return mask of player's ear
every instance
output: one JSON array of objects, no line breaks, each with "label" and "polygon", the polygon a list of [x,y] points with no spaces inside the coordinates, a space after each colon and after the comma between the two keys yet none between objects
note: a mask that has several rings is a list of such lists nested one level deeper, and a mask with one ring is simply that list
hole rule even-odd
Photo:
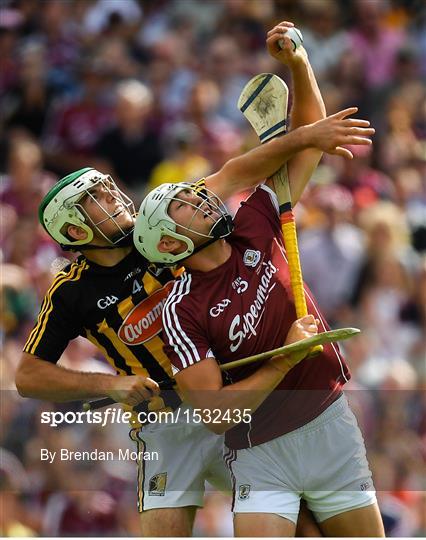
[{"label": "player's ear", "polygon": [[88,235],[86,231],[82,228],[78,226],[74,225],[68,225],[66,232],[68,237],[69,237],[74,240],[82,240],[86,239]]},{"label": "player's ear", "polygon": [[164,253],[171,253],[177,250],[181,247],[182,243],[181,241],[170,236],[165,235],[161,239],[157,245],[157,248],[159,252]]}]

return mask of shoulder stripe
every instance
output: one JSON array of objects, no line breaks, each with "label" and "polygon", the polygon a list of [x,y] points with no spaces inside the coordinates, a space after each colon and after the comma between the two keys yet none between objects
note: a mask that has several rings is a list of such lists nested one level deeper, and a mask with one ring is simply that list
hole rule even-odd
[{"label": "shoulder stripe", "polygon": [[40,312],[35,329],[31,334],[30,337],[25,345],[24,350],[30,354],[34,354],[35,350],[43,335],[47,325],[48,317],[53,308],[52,295],[64,282],[70,281],[76,281],[80,278],[83,271],[88,265],[86,261],[82,261],[82,263],[75,263],[67,274],[58,277],[47,292],[43,308]]},{"label": "shoulder stripe", "polygon": [[28,347],[30,347],[32,341],[39,328],[40,323],[47,308],[49,298],[53,288],[55,288],[59,281],[63,282],[65,277],[73,277],[73,276],[77,269],[78,265],[77,263],[73,263],[67,273],[62,271],[58,273],[49,289],[48,290],[45,295],[40,309],[36,324],[30,334],[24,347],[24,350],[28,352]]},{"label": "shoulder stripe", "polygon": [[186,274],[181,280],[176,283],[173,290],[164,307],[164,326],[170,343],[181,361],[184,368],[201,360],[196,347],[187,335],[181,326],[179,319],[176,313],[176,307],[185,296],[189,294],[191,285],[192,278],[190,274]]},{"label": "shoulder stripe", "polygon": [[278,198],[276,193],[268,186],[264,184],[259,185],[259,189],[264,190],[269,195],[271,202],[271,203],[274,207],[278,215],[280,215],[280,212]]}]

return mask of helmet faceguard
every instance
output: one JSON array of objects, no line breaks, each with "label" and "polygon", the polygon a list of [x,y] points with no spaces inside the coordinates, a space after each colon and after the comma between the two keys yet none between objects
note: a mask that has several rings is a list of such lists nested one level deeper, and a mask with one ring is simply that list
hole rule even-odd
[{"label": "helmet faceguard", "polygon": [[[133,230],[133,227],[124,229],[115,218],[123,211],[128,212],[133,218],[135,214],[134,205],[130,198],[118,188],[111,176],[103,174],[92,168],[83,168],[63,178],[47,193],[39,207],[39,220],[49,235],[65,249],[75,249],[100,248],[104,246],[94,246],[90,244],[93,239],[95,231],[108,242],[108,248],[117,247],[123,244]],[[109,213],[97,200],[91,192],[100,185],[119,203],[120,209],[113,214]],[[103,212],[104,216],[99,221],[94,222],[81,203],[84,197],[91,197]],[[75,225],[82,228],[87,233],[87,237],[82,240],[73,239],[68,236],[66,230],[68,225]],[[118,229],[113,237],[108,237],[99,227],[108,220],[112,220]]]},{"label": "helmet faceguard", "polygon": [[[211,191],[207,188],[184,182],[176,184],[167,183],[160,186],[149,193],[142,203],[135,223],[134,234],[134,243],[139,252],[151,262],[173,265],[195,253],[219,239],[227,236],[233,231],[233,222],[223,202]],[[167,211],[172,201],[182,201],[176,196],[184,190],[191,190],[201,199],[197,205],[189,201],[183,201],[194,209],[194,213],[187,227],[175,222]],[[186,250],[181,254],[164,253],[158,250],[158,245],[164,235],[166,235],[181,241],[186,245]],[[192,228],[193,220],[200,213],[212,220],[212,225],[208,232],[204,233]],[[193,240],[184,234],[180,234],[175,230],[178,227],[207,240],[196,248]]]}]

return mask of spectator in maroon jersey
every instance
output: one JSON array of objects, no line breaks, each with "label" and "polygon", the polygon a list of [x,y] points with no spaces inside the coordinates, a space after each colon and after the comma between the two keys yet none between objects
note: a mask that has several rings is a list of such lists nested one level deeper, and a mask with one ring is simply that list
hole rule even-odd
[{"label": "spectator in maroon jersey", "polygon": [[45,193],[54,184],[55,178],[52,174],[43,169],[42,155],[40,147],[32,140],[28,138],[19,136],[12,139],[9,150],[8,161],[8,173],[5,177],[0,192],[0,200],[2,204],[6,204],[13,207],[18,217],[29,216],[36,222],[37,209]]},{"label": "spectator in maroon jersey", "polygon": [[50,112],[50,118],[45,133],[45,143],[46,163],[52,169],[61,174],[94,162],[96,142],[111,123],[111,108],[108,101],[108,93],[110,82],[110,74],[106,66],[97,57],[90,57],[82,61],[81,72],[82,85],[81,96],[69,103],[65,102],[57,106],[53,106]]},{"label": "spectator in maroon jersey", "polygon": [[103,134],[97,142],[95,152],[102,162],[99,164],[99,168],[109,172],[120,180],[130,194],[140,194],[147,183],[153,169],[164,157],[159,136],[153,128],[152,108],[153,96],[148,87],[136,80],[128,80],[119,84],[116,89],[115,124]]},{"label": "spectator in maroon jersey", "polygon": [[42,45],[36,42],[31,42],[20,51],[18,63],[19,69],[19,75],[17,83],[5,95],[2,109],[7,127],[23,129],[35,137],[40,137],[44,128],[48,110],[53,98],[53,87],[48,83],[47,74],[46,50]]}]

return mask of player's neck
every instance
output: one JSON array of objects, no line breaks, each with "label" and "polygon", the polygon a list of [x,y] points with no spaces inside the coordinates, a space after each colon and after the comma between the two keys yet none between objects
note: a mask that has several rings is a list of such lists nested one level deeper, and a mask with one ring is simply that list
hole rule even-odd
[{"label": "player's neck", "polygon": [[189,269],[196,270],[203,272],[208,272],[224,264],[229,258],[232,252],[232,246],[223,239],[217,241],[184,261],[184,266]]},{"label": "player's neck", "polygon": [[130,245],[125,247],[118,247],[114,249],[109,250],[99,249],[88,250],[84,252],[85,257],[90,261],[101,266],[110,267],[114,266],[120,262],[131,252],[132,248]]}]

